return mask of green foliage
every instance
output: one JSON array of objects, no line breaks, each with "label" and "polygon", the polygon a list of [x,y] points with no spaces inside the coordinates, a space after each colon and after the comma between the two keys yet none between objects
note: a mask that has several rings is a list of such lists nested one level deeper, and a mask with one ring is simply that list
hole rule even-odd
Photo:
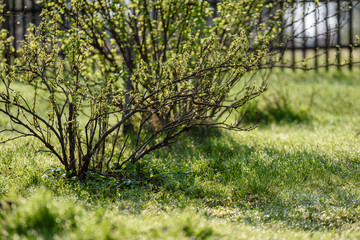
[{"label": "green foliage", "polygon": [[[81,0],[63,1],[44,0],[39,2],[43,7],[39,26],[29,25],[27,34],[15,58],[10,58],[12,39],[8,37],[6,31],[2,30],[0,43],[2,60],[0,67],[1,90],[0,95],[0,112],[11,124],[0,131],[12,133],[2,144],[19,138],[32,137],[43,144],[39,150],[52,153],[58,159],[70,176],[85,176],[87,171],[122,171],[128,163],[134,164],[150,152],[169,145],[174,138],[198,125],[239,130],[249,130],[241,125],[241,116],[232,122],[226,121],[231,114],[264,91],[264,86],[243,79],[245,74],[250,75],[272,64],[278,36],[282,31],[277,20],[285,13],[279,10],[270,18],[261,18],[262,7],[276,8],[276,4],[268,4],[264,1],[227,1],[219,5],[219,16],[210,20],[211,10],[207,1],[190,0],[185,2],[177,0],[148,1],[138,0],[128,3],[124,1],[85,1]],[[242,85],[235,95],[229,96],[230,91],[237,85]]]}]

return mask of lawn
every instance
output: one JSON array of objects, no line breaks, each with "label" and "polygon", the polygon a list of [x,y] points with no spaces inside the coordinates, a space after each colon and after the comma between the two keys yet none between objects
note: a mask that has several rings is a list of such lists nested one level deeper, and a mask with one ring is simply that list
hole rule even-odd
[{"label": "lawn", "polygon": [[87,182],[74,178],[68,178],[56,159],[45,153],[35,151],[37,143],[23,139],[0,146],[0,198],[1,202],[0,219],[2,239],[332,239],[360,239],[360,74],[358,69],[351,72],[345,69],[341,71],[334,70],[328,71],[298,72],[276,70],[270,77],[268,91],[249,105],[250,112],[245,120],[250,125],[257,121],[257,129],[246,132],[229,132],[199,128],[181,137],[175,144],[153,153],[135,165],[127,165],[122,180],[89,172]]}]

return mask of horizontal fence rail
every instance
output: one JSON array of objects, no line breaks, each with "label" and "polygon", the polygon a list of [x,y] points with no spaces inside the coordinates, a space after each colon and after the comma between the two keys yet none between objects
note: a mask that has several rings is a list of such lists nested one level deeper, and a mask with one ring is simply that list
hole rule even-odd
[{"label": "horizontal fence rail", "polygon": [[[281,64],[274,65],[279,67],[302,68],[315,68],[324,67],[327,69],[331,66],[338,66],[347,65],[350,69],[356,65],[360,66],[360,48],[356,43],[356,36],[360,36],[360,0],[332,0],[318,1],[298,0],[284,8],[284,1],[276,1],[277,6],[270,10],[264,9],[261,15],[262,21],[266,22],[266,18],[271,18],[272,14],[279,9],[285,11],[281,20],[284,27],[284,33],[279,40],[278,47],[282,59]],[[20,41],[24,39],[26,32],[27,25],[30,23],[38,24],[40,20],[41,7],[35,3],[37,0],[5,0],[5,22],[0,25],[1,28],[6,28],[14,39],[13,43],[16,51],[20,46]],[[213,17],[218,16],[218,5],[221,4],[221,0],[207,0],[214,10]]]}]

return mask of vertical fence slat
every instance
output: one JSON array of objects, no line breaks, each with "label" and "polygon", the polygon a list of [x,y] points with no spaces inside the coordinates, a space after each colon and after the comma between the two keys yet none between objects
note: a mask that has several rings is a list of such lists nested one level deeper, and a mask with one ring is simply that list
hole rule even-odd
[{"label": "vertical fence slat", "polygon": [[10,26],[8,14],[8,11],[10,11],[9,8],[9,0],[5,0],[5,15],[7,19],[5,19],[4,28],[10,32]]},{"label": "vertical fence slat", "polygon": [[22,8],[24,12],[24,14],[22,16],[22,38],[23,40],[26,33],[26,9],[25,0],[22,0]]},{"label": "vertical fence slat", "polygon": [[34,15],[34,11],[33,2],[31,1],[27,2],[29,3],[29,18],[31,23],[34,23],[35,22]]},{"label": "vertical fence slat", "polygon": [[302,43],[302,56],[304,61],[306,58],[306,48],[307,44],[306,27],[306,1],[302,1],[303,7],[302,11],[303,10],[302,27],[302,32],[303,30],[302,35],[303,36]]},{"label": "vertical fence slat", "polygon": [[319,7],[315,5],[314,15],[315,21],[315,47],[314,51],[315,55],[315,69],[318,70],[318,56],[317,58],[318,50],[318,9]]},{"label": "vertical fence slat", "polygon": [[326,39],[325,48],[326,66],[326,70],[330,69],[329,68],[329,44],[330,40],[329,31],[329,4],[328,0],[326,0],[325,5],[325,14],[326,20],[325,18],[326,30]]},{"label": "vertical fence slat", "polygon": [[16,49],[17,35],[16,31],[17,27],[17,18],[15,1],[11,1],[12,3],[11,7],[11,11],[14,12],[15,12],[15,14],[13,13],[11,15],[12,31],[12,35],[14,39],[13,42],[13,46],[15,50],[15,55],[16,53]]},{"label": "vertical fence slat", "polygon": [[[9,9],[10,4],[9,1],[11,0],[5,0],[5,12],[7,19],[5,19],[5,21],[4,26],[6,30],[10,33],[10,15],[9,17],[10,7]],[[7,63],[9,63],[11,59],[10,53],[6,51],[5,56]]]},{"label": "vertical fence slat", "polygon": [[353,64],[353,47],[354,43],[353,34],[353,8],[352,1],[349,1],[349,6],[350,10],[349,15],[350,13],[349,26],[349,40],[350,44],[349,51],[350,59],[349,68],[351,71]]},{"label": "vertical fence slat", "polygon": [[337,64],[338,69],[340,69],[341,59],[341,50],[342,52],[341,45],[341,17],[340,13],[341,9],[341,0],[337,0],[337,43],[338,47],[337,58]]},{"label": "vertical fence slat", "polygon": [[211,0],[213,1],[209,1],[210,3],[211,8],[212,6],[213,12],[213,18],[216,18],[218,16],[217,13],[218,11],[217,6],[218,2],[215,0]]},{"label": "vertical fence slat", "polygon": [[[294,37],[295,33],[295,29],[294,25],[295,19],[294,20],[295,16],[295,8],[294,4],[296,4],[297,3],[292,3],[291,8],[291,16],[292,20],[291,29],[291,33]],[[296,39],[292,38],[292,47],[291,51],[292,55],[292,67],[294,71],[295,69],[295,60],[296,62],[295,56],[296,58],[295,53],[296,44],[295,46],[295,40]]]},{"label": "vertical fence slat", "polygon": [[[284,65],[284,58],[285,50],[285,46],[283,46],[284,40],[284,31],[282,31],[280,36],[279,47],[284,49],[281,49],[281,65]],[[280,5],[280,9],[282,13],[281,20],[282,24],[281,27],[283,30],[285,25],[286,25],[284,17],[284,13],[285,9],[284,6],[284,2],[282,1]],[[284,68],[280,68],[283,70],[284,70]]]}]

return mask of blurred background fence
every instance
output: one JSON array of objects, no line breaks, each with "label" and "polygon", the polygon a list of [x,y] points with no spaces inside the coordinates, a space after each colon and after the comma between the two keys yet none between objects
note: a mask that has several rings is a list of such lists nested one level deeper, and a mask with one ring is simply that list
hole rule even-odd
[{"label": "blurred background fence", "polygon": [[[285,30],[284,35],[279,41],[284,43],[277,45],[282,55],[283,59],[279,67],[302,68],[315,68],[324,67],[327,69],[331,66],[337,66],[346,65],[351,69],[355,65],[360,66],[360,47],[356,44],[357,36],[360,36],[360,0],[350,0],[346,1],[336,0],[325,0],[317,2],[308,0],[297,0],[291,5],[284,8],[284,1],[271,1],[276,3],[276,7],[269,9],[264,8],[262,15],[263,19],[269,18],[274,10],[283,9],[285,13],[282,19],[283,25]],[[39,14],[41,10],[40,6],[36,4],[36,0],[5,0],[5,22],[0,25],[1,28],[6,28],[15,39],[13,43],[16,50],[20,45],[19,40],[23,40],[26,33],[26,26],[31,22],[37,24],[40,20]],[[217,6],[221,0],[207,0],[215,11],[214,16],[218,15]]]},{"label": "blurred background fence", "polygon": [[0,25],[1,28],[5,28],[9,31],[10,35],[14,37],[13,43],[16,51],[16,49],[21,46],[19,41],[24,39],[24,35],[26,34],[26,29],[28,24],[31,23],[38,24],[40,21],[40,17],[41,7],[36,4],[36,0],[3,0],[5,4],[5,8],[4,12],[5,16],[5,22]]}]

